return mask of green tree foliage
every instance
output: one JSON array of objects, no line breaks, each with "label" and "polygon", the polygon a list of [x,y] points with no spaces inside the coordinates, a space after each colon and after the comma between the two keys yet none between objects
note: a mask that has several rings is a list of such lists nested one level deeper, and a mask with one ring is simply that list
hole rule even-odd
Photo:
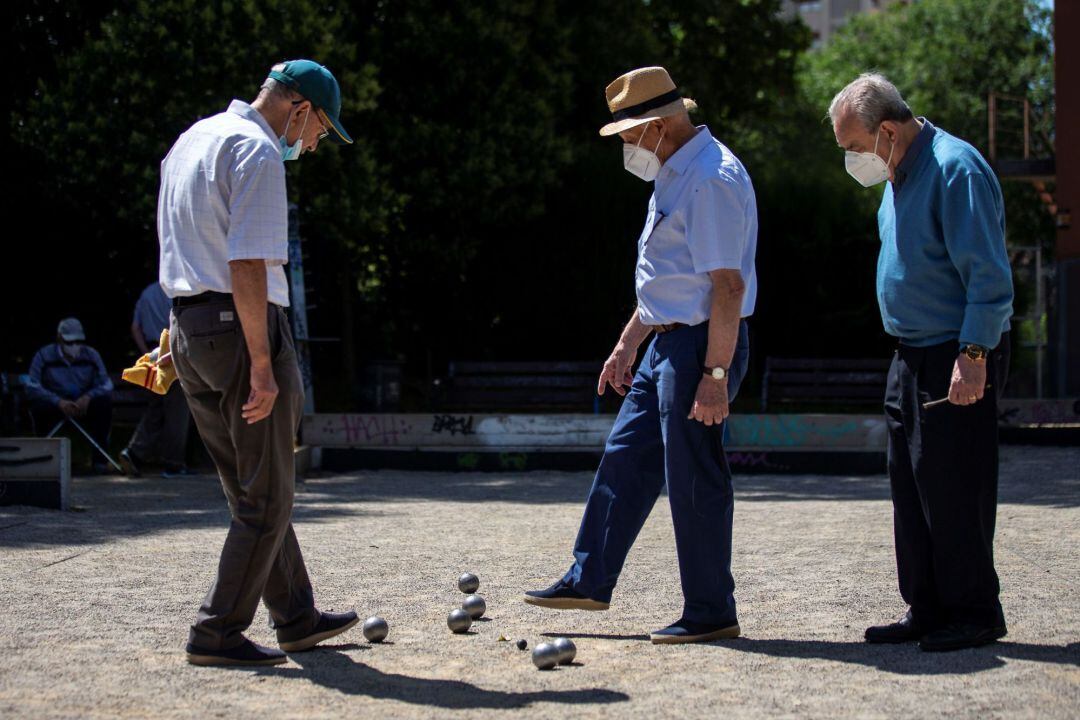
[{"label": "green tree foliage", "polygon": [[602,90],[614,77],[636,66],[663,64],[701,108],[697,117],[746,162],[757,188],[761,219],[759,311],[755,319],[755,354],[866,354],[883,342],[872,296],[876,193],[863,190],[847,177],[823,116],[828,97],[858,72],[875,67],[892,74],[918,111],[978,143],[985,89],[1048,94],[1045,40],[1032,5],[1021,0],[931,0],[856,21],[826,50],[801,58],[811,39],[805,25],[780,18],[780,0],[465,0],[329,4],[308,0],[114,0],[110,3],[16,0],[13,42],[27,69],[13,81],[5,125],[22,178],[11,197],[46,242],[19,243],[17,263],[43,275],[33,316],[0,320],[7,343],[1,362],[24,361],[62,315],[79,312],[114,368],[124,359],[131,302],[156,271],[155,209],[160,161],[177,135],[197,119],[223,110],[233,97],[251,100],[271,63],[291,57],[312,57],[332,68],[343,86],[343,121],[358,142],[353,147],[327,147],[288,166],[290,196],[300,206],[315,334],[343,337],[344,345],[320,346],[315,358],[321,406],[352,407],[353,397],[337,390],[364,360],[387,355],[405,360],[411,377],[442,373],[450,358],[485,357],[529,359],[603,357],[632,307],[634,249],[650,187],[623,171],[619,141],[596,136],[609,117]]},{"label": "green tree foliage", "polygon": [[856,16],[819,52],[807,54],[800,80],[808,99],[824,109],[833,95],[860,72],[873,69],[884,73],[898,86],[915,112],[929,116],[938,124],[983,150],[987,147],[987,96],[990,91],[1031,99],[1044,133],[1052,129],[1052,115],[1048,112],[1052,94],[1053,73],[1048,36],[1049,10],[1032,0],[922,0],[913,4],[892,6],[882,13]]}]

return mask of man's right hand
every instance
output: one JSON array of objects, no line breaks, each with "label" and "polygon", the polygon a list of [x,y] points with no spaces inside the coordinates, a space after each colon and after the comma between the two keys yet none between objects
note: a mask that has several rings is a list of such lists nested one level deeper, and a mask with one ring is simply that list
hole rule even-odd
[{"label": "man's right hand", "polygon": [[268,364],[257,366],[253,364],[250,373],[250,383],[251,389],[247,403],[242,406],[242,416],[249,424],[253,424],[269,416],[279,391],[273,373],[272,366]]},{"label": "man's right hand", "polygon": [[608,384],[610,384],[613,390],[621,396],[625,396],[627,388],[631,386],[633,381],[632,370],[633,364],[636,358],[636,348],[632,348],[619,343],[605,363],[599,378],[597,391],[599,395],[603,395]]},{"label": "man's right hand", "polygon": [[80,411],[79,407],[75,402],[65,399],[61,399],[58,404],[58,407],[63,414],[67,417],[75,417],[79,415]]}]

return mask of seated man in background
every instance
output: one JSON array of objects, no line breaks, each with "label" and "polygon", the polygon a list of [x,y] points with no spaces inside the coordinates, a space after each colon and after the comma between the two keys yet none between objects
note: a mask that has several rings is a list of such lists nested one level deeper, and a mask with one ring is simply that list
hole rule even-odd
[{"label": "seated man in background", "polygon": [[[85,334],[79,319],[67,318],[60,322],[57,331],[57,342],[41,348],[35,355],[30,366],[27,389],[31,402],[30,407],[37,435],[45,435],[64,418],[75,418],[103,449],[107,447],[112,411],[110,393],[114,387],[106,372],[100,355],[85,343]],[[101,458],[95,455],[93,466],[94,472],[104,472],[106,467]]]},{"label": "seated man in background", "polygon": [[[168,478],[194,474],[186,465],[185,456],[191,415],[179,383],[174,383],[165,395],[147,392],[147,407],[128,445],[120,452],[120,462],[127,476],[138,476],[142,465],[159,457],[163,467],[162,476]],[[162,333],[169,325],[171,303],[157,281],[146,286],[135,305],[131,333],[134,341],[142,354],[146,354],[158,346]]]}]

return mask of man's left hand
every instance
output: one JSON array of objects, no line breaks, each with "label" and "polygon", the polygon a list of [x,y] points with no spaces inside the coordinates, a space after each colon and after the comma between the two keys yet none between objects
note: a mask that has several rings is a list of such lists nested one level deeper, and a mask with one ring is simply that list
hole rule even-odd
[{"label": "man's left hand", "polygon": [[727,381],[720,381],[704,375],[700,380],[690,414],[687,418],[703,422],[706,426],[719,425],[729,416],[729,403],[727,385]]},{"label": "man's left hand", "polygon": [[78,409],[78,417],[84,417],[87,413],[91,398],[87,395],[82,395],[75,403]]},{"label": "man's left hand", "polygon": [[986,378],[986,362],[973,360],[965,354],[961,353],[955,361],[948,398],[952,404],[964,406],[973,404],[984,397]]}]

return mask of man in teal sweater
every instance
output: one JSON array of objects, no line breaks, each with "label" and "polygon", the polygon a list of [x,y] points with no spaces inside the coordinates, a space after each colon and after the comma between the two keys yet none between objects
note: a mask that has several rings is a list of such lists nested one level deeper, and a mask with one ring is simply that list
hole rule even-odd
[{"label": "man in teal sweater", "polygon": [[[846,151],[846,170],[866,188],[888,180],[878,213],[881,247],[877,269],[877,296],[885,331],[898,338],[884,402],[889,434],[889,467],[900,594],[910,607],[904,617],[895,623],[867,628],[866,641],[876,643],[918,642],[925,651],[953,650],[990,643],[1007,634],[993,557],[998,471],[997,402],[1007,375],[1013,286],[1006,250],[1003,197],[995,174],[975,148],[913,114],[895,87],[880,74],[863,74],[837,94],[828,110],[837,142]],[[946,404],[926,407],[925,402],[946,397]]]}]

